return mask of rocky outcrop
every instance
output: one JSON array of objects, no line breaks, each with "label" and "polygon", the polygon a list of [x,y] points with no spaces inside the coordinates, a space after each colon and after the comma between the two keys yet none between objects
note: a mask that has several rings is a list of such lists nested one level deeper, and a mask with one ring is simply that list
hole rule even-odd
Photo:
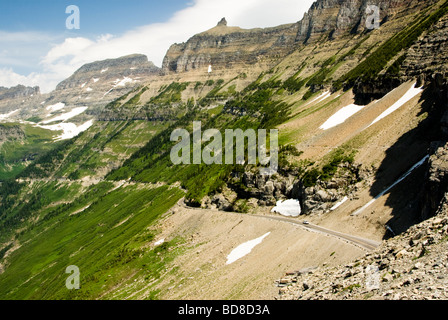
[{"label": "rocky outcrop", "polygon": [[218,27],[221,26],[225,26],[223,27],[227,26],[227,21],[225,17],[221,19],[220,22],[219,21],[217,25]]},{"label": "rocky outcrop", "polygon": [[31,97],[35,95],[40,95],[40,88],[36,86],[37,87],[26,87],[22,85],[17,85],[19,86],[12,87],[10,88],[0,87],[0,100],[7,100],[23,98]]},{"label": "rocky outcrop", "polygon": [[387,94],[397,87],[401,84],[401,80],[397,78],[382,78],[381,81],[375,80],[365,80],[356,82],[353,87],[353,92],[355,96],[355,103],[359,105],[366,105],[374,100],[378,100],[382,98]]},{"label": "rocky outcrop", "polygon": [[332,178],[327,181],[318,180],[314,186],[310,187],[306,187],[301,183],[296,186],[295,189],[299,196],[294,196],[294,189],[292,195],[301,201],[302,213],[307,215],[328,213],[336,203],[345,197],[353,198],[358,190],[366,184],[373,175],[370,169],[362,168],[362,165],[356,165],[348,163],[341,163],[338,167],[336,174]]},{"label": "rocky outcrop", "polygon": [[435,82],[439,87],[443,85],[443,81],[448,73],[448,16],[444,16],[428,31],[426,35],[413,44],[406,54],[406,58],[402,66],[401,77],[406,80],[418,77],[420,81]]},{"label": "rocky outcrop", "polygon": [[446,190],[448,190],[448,144],[437,149],[437,151],[429,158],[428,165],[428,171],[422,201],[422,219],[426,219],[433,216],[436,212],[440,205],[441,200],[444,198]]},{"label": "rocky outcrop", "polygon": [[227,183],[228,192],[215,195],[210,199],[206,197],[202,204],[202,208],[211,208],[215,207],[221,210],[228,211],[238,211],[239,206],[234,199],[246,199],[248,204],[254,207],[271,207],[276,205],[277,201],[289,199],[299,200],[302,214],[307,215],[315,215],[327,213],[331,211],[333,206],[346,197],[347,199],[355,197],[356,192],[373,177],[373,173],[367,169],[362,168],[362,166],[347,163],[343,163],[338,166],[337,172],[332,178],[327,181],[318,180],[316,184],[312,187],[305,187],[302,180],[297,177],[297,173],[292,172],[288,173],[277,174],[270,176],[248,171],[237,174]]},{"label": "rocky outcrop", "polygon": [[[85,89],[90,88],[98,87],[105,84],[114,84],[114,81],[127,78],[135,80],[136,79],[141,79],[158,73],[160,69],[151,62],[148,59],[145,55],[136,54],[115,59],[111,59],[90,63],[83,66],[79,69],[70,77],[62,82],[56,87],[56,91],[71,89],[78,89],[81,87]],[[94,79],[99,79],[96,81],[91,81]]]},{"label": "rocky outcrop", "polygon": [[160,69],[147,59],[145,55],[136,54],[115,59],[111,59],[90,63],[83,66],[79,69],[70,77],[60,83],[52,93],[52,96],[48,103],[54,103],[63,102],[67,104],[82,105],[89,104],[90,108],[101,107],[125,94],[135,87],[142,85],[146,83],[155,76],[159,75]]},{"label": "rocky outcrop", "polygon": [[185,43],[175,44],[170,47],[164,59],[162,69],[164,74],[173,73],[178,73],[192,71],[199,71],[208,72],[208,66],[212,64],[212,70],[217,71],[227,69],[235,69],[242,68],[248,65],[252,65],[264,59],[271,57],[281,57],[286,55],[292,48],[297,30],[298,24],[290,24],[272,28],[258,29],[243,29],[236,27],[231,27],[227,26],[227,22],[224,17],[216,27],[200,34],[194,36]]}]

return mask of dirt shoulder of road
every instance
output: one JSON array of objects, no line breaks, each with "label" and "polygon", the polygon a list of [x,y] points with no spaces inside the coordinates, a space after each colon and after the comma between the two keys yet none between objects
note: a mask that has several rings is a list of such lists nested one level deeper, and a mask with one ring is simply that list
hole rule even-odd
[{"label": "dirt shoulder of road", "polygon": [[[277,297],[278,291],[275,281],[286,272],[324,265],[335,266],[365,255],[366,251],[357,246],[327,235],[307,230],[301,226],[281,221],[277,221],[251,215],[244,215],[213,210],[196,210],[177,205],[168,216],[163,219],[157,227],[162,231],[157,238],[169,240],[178,236],[186,239],[189,250],[175,259],[171,266],[176,272],[166,274],[157,286],[160,291],[159,299],[191,299],[195,300],[210,299],[216,300],[227,299],[273,299]],[[241,244],[260,237],[268,233],[270,234],[247,255],[231,264],[226,264],[227,258],[231,251]],[[153,288],[142,290],[138,298],[145,298]]]}]

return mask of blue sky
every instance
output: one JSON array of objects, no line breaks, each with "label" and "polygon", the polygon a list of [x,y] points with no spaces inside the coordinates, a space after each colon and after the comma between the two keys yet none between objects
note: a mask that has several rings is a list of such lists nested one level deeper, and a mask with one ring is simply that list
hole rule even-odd
[{"label": "blue sky", "polygon": [[[314,0],[167,0],[161,1],[141,0],[16,0],[14,1],[0,1],[0,86],[10,87],[19,84],[41,87],[42,92],[49,92],[61,81],[68,77],[85,63],[112,58],[117,58],[128,54],[139,53],[147,55],[149,60],[160,66],[166,52],[171,44],[186,41],[193,35],[213,27],[224,16],[230,25],[244,28],[267,27],[296,22],[301,19]],[[80,30],[66,30],[66,21],[69,16],[65,9],[70,5],[77,5],[80,11]]]},{"label": "blue sky", "polygon": [[0,1],[0,30],[7,31],[22,31],[37,30],[57,33],[61,33],[65,32],[65,21],[68,16],[65,12],[66,7],[70,5],[75,5],[79,7],[82,15],[82,28],[75,32],[80,35],[88,35],[106,33],[118,33],[143,25],[159,22],[163,22],[169,19],[173,13],[189,6],[190,1],[184,0],[166,0],[160,1],[138,0],[110,0],[106,1],[98,0],[68,0],[17,0],[13,1]]}]

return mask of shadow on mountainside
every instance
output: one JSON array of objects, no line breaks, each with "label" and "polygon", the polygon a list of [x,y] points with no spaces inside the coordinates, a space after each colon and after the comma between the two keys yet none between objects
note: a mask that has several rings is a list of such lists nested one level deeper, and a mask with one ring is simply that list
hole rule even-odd
[{"label": "shadow on mountainside", "polygon": [[[431,147],[435,141],[443,140],[442,137],[440,122],[443,112],[443,104],[439,102],[433,93],[431,88],[427,88],[423,93],[420,102],[423,101],[419,116],[428,112],[428,116],[415,128],[402,135],[386,152],[386,156],[377,171],[374,182],[370,189],[371,196],[375,197],[382,193],[385,189],[392,185],[414,166],[426,156],[431,153]],[[392,208],[392,217],[387,224],[393,231],[393,233],[389,231],[384,237],[386,239],[390,237],[404,232],[411,226],[422,221],[422,200],[424,195],[427,175],[427,161],[422,165],[416,169],[407,177],[385,194],[389,197],[387,198],[386,205]]]}]

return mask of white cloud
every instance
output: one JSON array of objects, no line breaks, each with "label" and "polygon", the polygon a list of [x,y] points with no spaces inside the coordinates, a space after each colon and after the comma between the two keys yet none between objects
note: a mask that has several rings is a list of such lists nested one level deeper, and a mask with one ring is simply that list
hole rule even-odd
[{"label": "white cloud", "polygon": [[47,92],[54,88],[56,84],[69,76],[85,63],[112,58],[117,58],[125,55],[137,53],[144,54],[157,65],[161,66],[165,54],[171,44],[185,41],[195,34],[202,32],[215,26],[222,17],[226,17],[229,25],[245,28],[268,27],[299,21],[314,0],[226,0],[195,0],[191,6],[177,12],[166,22],[147,25],[128,31],[121,35],[103,35],[93,40],[81,37],[75,38],[67,38],[63,42],[53,46],[41,60],[39,74],[33,73],[27,76],[21,76],[8,69],[7,74],[0,76],[0,85],[10,84],[21,79],[23,84],[41,82],[39,83],[43,92]]}]

